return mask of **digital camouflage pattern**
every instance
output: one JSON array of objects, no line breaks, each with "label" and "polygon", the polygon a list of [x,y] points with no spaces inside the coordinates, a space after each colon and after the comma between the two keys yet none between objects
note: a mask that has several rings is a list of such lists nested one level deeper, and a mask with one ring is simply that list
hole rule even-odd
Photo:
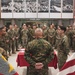
[{"label": "digital camouflage pattern", "polygon": [[8,33],[9,42],[10,50],[11,52],[11,49],[13,54],[15,51],[15,34],[13,29],[9,29],[7,33]]},{"label": "digital camouflage pattern", "polygon": [[26,29],[27,30],[22,29],[21,33],[22,37],[21,35],[22,43],[23,48],[26,48],[28,40],[28,35],[27,34],[28,30]]},{"label": "digital camouflage pattern", "polygon": [[0,51],[3,47],[4,50],[2,54],[8,61],[8,56],[6,52],[6,44],[4,38],[2,37],[4,36],[0,37]]},{"label": "digital camouflage pattern", "polygon": [[32,29],[33,28],[28,28],[28,34],[27,32],[28,38],[28,42],[32,41],[33,40]]},{"label": "digital camouflage pattern", "polygon": [[15,28],[14,30],[15,42],[15,46],[16,52],[18,50],[19,40],[19,36],[20,36],[19,32],[19,28]]},{"label": "digital camouflage pattern", "polygon": [[[29,42],[27,48],[25,52],[25,55],[24,56],[26,60],[27,60],[30,65],[28,69],[28,75],[48,75],[48,64],[54,56],[52,47],[51,47],[50,43],[45,40],[41,38],[37,39],[32,40],[34,41]],[[35,69],[35,65],[34,67],[35,63],[38,63],[36,62],[40,62],[44,64],[44,67],[40,70]]]},{"label": "digital camouflage pattern", "polygon": [[69,52],[69,46],[68,39],[66,35],[64,35],[61,39],[59,45],[57,49],[58,51],[58,64],[60,70],[66,61],[67,57],[67,56]]},{"label": "digital camouflage pattern", "polygon": [[55,37],[55,29],[49,29],[48,32],[48,40],[51,44],[53,46],[54,45]]},{"label": "digital camouflage pattern", "polygon": [[72,38],[73,34],[73,30],[71,28],[68,33],[68,34],[69,46],[71,50],[72,48],[72,43],[73,39]]},{"label": "digital camouflage pattern", "polygon": [[48,34],[47,36],[48,30],[47,28],[43,30],[43,39],[48,40]]},{"label": "digital camouflage pattern", "polygon": [[57,34],[56,37],[55,45],[55,49],[57,49],[59,46],[61,38],[59,34]]}]

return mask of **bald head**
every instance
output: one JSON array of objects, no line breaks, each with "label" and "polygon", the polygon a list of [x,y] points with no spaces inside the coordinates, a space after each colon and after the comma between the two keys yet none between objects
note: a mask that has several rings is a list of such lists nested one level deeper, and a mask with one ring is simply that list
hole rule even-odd
[{"label": "bald head", "polygon": [[43,34],[43,30],[41,28],[37,28],[35,31],[35,37],[38,38],[42,38]]}]

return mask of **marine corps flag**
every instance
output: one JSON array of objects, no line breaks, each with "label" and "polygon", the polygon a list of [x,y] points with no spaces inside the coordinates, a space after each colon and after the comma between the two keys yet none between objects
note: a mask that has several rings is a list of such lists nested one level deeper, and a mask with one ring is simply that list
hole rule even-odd
[{"label": "marine corps flag", "polygon": [[75,75],[75,53],[73,53],[67,60],[63,67],[61,69],[57,74],[58,75]]}]

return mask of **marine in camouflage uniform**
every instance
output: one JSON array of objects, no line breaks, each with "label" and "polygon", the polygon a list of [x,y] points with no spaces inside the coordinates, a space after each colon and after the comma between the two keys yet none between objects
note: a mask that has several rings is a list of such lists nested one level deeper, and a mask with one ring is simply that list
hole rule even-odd
[{"label": "marine in camouflage uniform", "polygon": [[71,26],[70,25],[68,33],[69,45],[70,49],[72,49],[72,46],[73,42],[72,44],[73,38],[72,39],[73,34],[73,31]]},{"label": "marine in camouflage uniform", "polygon": [[17,25],[15,24],[14,28],[14,32],[15,40],[15,45],[16,51],[18,51],[19,39],[19,29]]},{"label": "marine in camouflage uniform", "polygon": [[6,31],[6,27],[4,27],[3,30],[4,32],[3,39],[5,43],[5,46],[6,54],[9,50],[9,40],[8,35]]},{"label": "marine in camouflage uniform", "polygon": [[10,25],[9,28],[8,32],[7,30],[9,41],[10,51],[9,49],[10,53],[12,50],[12,53],[15,53],[15,39],[13,27],[14,26]]},{"label": "marine in camouflage uniform", "polygon": [[10,56],[10,51],[9,40],[8,33],[6,31],[5,38],[6,41],[5,42],[7,51],[7,53],[8,51]]},{"label": "marine in camouflage uniform", "polygon": [[53,26],[51,24],[50,27],[48,30],[48,41],[52,44],[50,45],[54,46],[55,38],[55,29],[51,27]]},{"label": "marine in camouflage uniform", "polygon": [[58,28],[56,31],[56,35],[55,39],[56,37],[55,42],[55,46],[54,46],[56,50],[59,46],[59,45],[61,38],[59,32],[60,29]]},{"label": "marine in camouflage uniform", "polygon": [[66,30],[66,28],[62,26],[60,26],[60,30],[61,38],[58,48],[57,47],[58,53],[58,65],[60,70],[65,63],[67,58],[67,56],[69,52],[69,47],[68,38],[65,34],[65,33],[61,33],[63,30],[65,32]]},{"label": "marine in camouflage uniform", "polygon": [[6,31],[5,30],[5,35],[3,36],[3,40],[4,40],[6,53],[9,51],[9,48],[8,45],[9,47],[8,42],[9,44],[8,35]]},{"label": "marine in camouflage uniform", "polygon": [[35,31],[37,27],[34,23],[32,27],[32,40],[35,39]]},{"label": "marine in camouflage uniform", "polygon": [[28,42],[32,41],[33,40],[32,29],[30,25],[28,25],[28,34],[27,32],[28,38]]},{"label": "marine in camouflage uniform", "polygon": [[22,43],[22,47],[25,48],[27,47],[28,38],[27,34],[28,30],[26,25],[25,25],[21,32],[22,37],[21,35]]},{"label": "marine in camouflage uniform", "polygon": [[[28,68],[28,74],[26,75],[48,75],[48,64],[54,56],[52,47],[51,47],[50,43],[43,39],[39,37],[37,36],[39,35],[36,35],[36,39],[32,40],[34,41],[29,42],[27,48],[25,52],[25,55],[24,56],[26,60],[27,60],[30,65]],[[36,69],[35,66],[36,63],[40,63],[39,62],[43,64],[44,66],[40,69]],[[39,29],[38,27],[35,31],[38,29]],[[42,32],[43,32],[43,31],[42,30]],[[40,33],[41,33],[41,32],[40,31]]]},{"label": "marine in camouflage uniform", "polygon": [[5,37],[5,33],[3,29],[5,28],[3,27],[1,27],[0,30],[0,50],[2,51],[3,50],[2,54],[8,61],[8,56],[6,52],[7,50],[6,49],[6,45],[5,41],[7,41],[3,38],[5,38],[4,35]]},{"label": "marine in camouflage uniform", "polygon": [[71,40],[69,33],[70,35],[70,31],[68,26],[67,25],[65,34],[68,38],[69,46],[69,48],[71,48],[70,44],[71,46],[70,42],[70,38]]},{"label": "marine in camouflage uniform", "polygon": [[47,30],[48,30],[46,25],[44,25],[42,29],[43,29],[43,39],[48,40]]}]

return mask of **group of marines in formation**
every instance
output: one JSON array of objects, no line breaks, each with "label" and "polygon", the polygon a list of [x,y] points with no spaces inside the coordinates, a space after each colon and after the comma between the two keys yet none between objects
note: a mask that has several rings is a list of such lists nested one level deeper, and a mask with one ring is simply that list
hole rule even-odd
[{"label": "group of marines in formation", "polygon": [[[11,54],[15,54],[17,50],[21,47],[21,48],[25,48],[26,49],[28,42],[33,41],[31,40],[35,39],[35,29],[39,27],[35,24],[33,26],[29,25],[23,24],[21,28],[17,27],[19,26],[15,24],[13,25],[9,25],[9,28],[8,29],[4,26],[2,30],[3,30],[3,34],[1,35],[0,33],[0,48],[1,46],[0,50],[2,47],[6,52],[3,54],[7,60],[9,55],[10,57]],[[60,27],[59,26],[55,27],[56,26],[52,23],[49,27],[47,25],[43,25],[41,28],[43,31],[43,39],[44,39],[50,43],[53,48],[54,49],[58,51],[59,50],[59,57],[61,57],[63,53],[64,57],[63,55],[62,60],[63,60],[67,59],[65,57],[65,55],[67,52],[67,55],[70,50],[75,51],[75,26],[74,25],[70,26],[72,25],[67,26],[65,31],[64,34],[68,37],[66,38],[67,37],[62,37],[60,34]],[[64,40],[65,40],[69,41],[65,43]],[[61,49],[63,49],[63,50],[60,50],[58,49],[60,48],[61,45]],[[66,46],[64,49],[63,48],[65,44]],[[64,51],[66,48],[66,52],[65,54]],[[60,63],[62,63],[61,61]]]}]

